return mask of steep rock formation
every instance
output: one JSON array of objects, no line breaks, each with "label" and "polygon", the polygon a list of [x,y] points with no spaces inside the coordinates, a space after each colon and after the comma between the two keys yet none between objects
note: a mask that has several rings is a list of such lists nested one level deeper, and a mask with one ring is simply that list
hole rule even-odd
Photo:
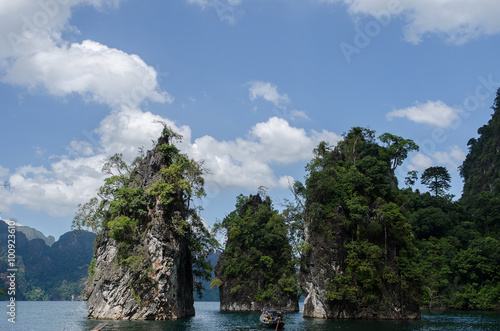
[{"label": "steep rock formation", "polygon": [[[84,297],[88,302],[88,318],[95,319],[167,320],[194,316],[192,257],[188,247],[188,234],[191,230],[187,222],[189,207],[185,197],[187,192],[178,185],[183,179],[182,167],[187,160],[170,142],[169,131],[164,130],[164,134],[159,140],[156,148],[148,153],[131,173],[125,193],[115,193],[115,201],[110,204],[110,215],[104,222],[102,232],[96,240],[95,259],[95,267],[90,273],[88,282],[84,292]],[[126,197],[126,204],[121,202]]]},{"label": "steep rock formation", "polygon": [[[492,108],[494,111],[489,122],[478,129],[479,138],[470,138],[468,144],[469,148],[469,152],[460,168],[460,173],[463,178],[464,182],[462,201],[469,203],[478,195],[486,191],[494,191],[496,186],[500,186],[500,92],[499,88]],[[496,191],[500,191],[499,187]]]},{"label": "steep rock formation", "polygon": [[164,320],[176,319],[194,315],[193,285],[190,262],[185,239],[166,228],[161,217],[153,214],[151,218],[151,225],[145,235],[137,245],[138,249],[144,252],[147,260],[144,264],[149,266],[145,269],[132,269],[128,266],[118,264],[117,259],[118,252],[117,241],[102,234],[97,242],[95,268],[93,277],[85,289],[84,298],[88,303],[88,318],[97,319]]},{"label": "steep rock formation", "polygon": [[258,194],[247,197],[242,196],[238,197],[237,208],[223,220],[222,225],[228,232],[228,240],[224,251],[221,255],[215,269],[215,274],[219,283],[220,307],[221,311],[259,311],[266,305],[273,309],[279,309],[285,311],[298,311],[298,289],[296,285],[295,273],[291,258],[291,248],[286,235],[286,226],[283,217],[272,209],[269,197],[264,200]]},{"label": "steep rock formation", "polygon": [[[303,257],[303,263],[306,267],[301,269],[300,282],[305,298],[303,308],[303,317],[330,319],[378,319],[385,320],[408,319],[420,319],[420,313],[418,304],[412,297],[406,297],[407,291],[402,289],[399,283],[382,282],[377,290],[377,296],[366,302],[362,298],[363,286],[358,284],[350,284],[348,289],[343,293],[340,287],[346,285],[341,283],[345,280],[340,280],[346,273],[345,257],[348,253],[343,247],[344,240],[326,242],[326,236],[316,233],[307,241],[311,248]],[[397,270],[396,257],[391,254],[393,261],[386,264],[387,269]],[[339,228],[337,238],[342,238]]]},{"label": "steep rock formation", "polygon": [[315,157],[307,167],[309,171],[305,185],[295,184],[295,192],[304,198],[304,231],[305,243],[299,279],[305,298],[303,312],[303,317],[342,319],[419,319],[420,315],[417,299],[422,292],[422,275],[418,268],[418,252],[414,244],[409,222],[404,209],[405,197],[397,191],[392,164],[397,164],[408,146],[412,148],[410,141],[396,136],[388,136],[392,140],[386,148],[375,143],[373,131],[357,127],[352,129],[334,149],[322,142],[315,151]]}]

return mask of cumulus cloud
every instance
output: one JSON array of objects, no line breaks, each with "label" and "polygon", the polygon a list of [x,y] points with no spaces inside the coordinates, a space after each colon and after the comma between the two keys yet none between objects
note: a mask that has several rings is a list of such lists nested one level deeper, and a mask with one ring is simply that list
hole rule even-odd
[{"label": "cumulus cloud", "polygon": [[463,150],[456,145],[452,145],[447,151],[437,151],[431,154],[432,155],[427,155],[420,153],[415,154],[411,160],[408,166],[407,165],[408,170],[413,170],[422,171],[432,166],[444,166],[455,171],[461,163],[465,160],[466,154]]},{"label": "cumulus cloud", "polygon": [[22,205],[36,211],[43,211],[52,216],[67,216],[73,214],[77,205],[82,202],[88,200],[96,194],[96,188],[100,186],[104,178],[100,171],[103,159],[101,155],[92,157],[80,158],[71,160],[65,159],[55,162],[48,168],[42,167],[25,166],[18,169],[9,176],[10,190],[0,190],[0,200],[2,200],[5,208],[15,204]]},{"label": "cumulus cloud", "polygon": [[10,171],[9,170],[8,168],[3,168],[5,167],[0,166],[0,178],[2,178],[8,176]]},{"label": "cumulus cloud", "polygon": [[395,110],[386,114],[386,119],[391,120],[394,118],[406,118],[417,123],[422,123],[439,127],[444,128],[453,126],[454,122],[459,116],[459,110],[453,108],[438,100],[439,101],[428,101],[427,103],[423,104],[418,103],[414,106],[402,109]]},{"label": "cumulus cloud", "polygon": [[442,152],[438,151],[432,154],[432,158],[433,158],[436,164],[440,164],[445,165],[454,170],[458,168],[458,166],[462,164],[466,157],[466,153],[456,145],[450,147],[449,152]]},{"label": "cumulus cloud", "polygon": [[249,130],[248,139],[240,138],[230,141],[218,141],[212,137],[206,136],[196,139],[193,143],[188,154],[192,155],[196,160],[205,160],[205,166],[209,169],[210,173],[207,177],[210,186],[215,186],[221,189],[227,189],[239,187],[250,189],[255,189],[262,185],[270,188],[283,187],[284,180],[277,177],[270,165],[275,164],[290,164],[298,162],[308,161],[312,156],[312,151],[321,140],[328,140],[331,144],[335,144],[342,138],[335,133],[326,131],[320,133],[313,131],[309,134],[303,129],[290,126],[286,120],[276,117],[272,117],[268,121],[259,123],[254,126]]},{"label": "cumulus cloud", "polygon": [[382,0],[318,0],[322,2],[345,4],[352,15],[369,15],[376,17],[389,14],[394,17],[400,16],[406,24],[404,28],[404,36],[407,41],[414,44],[420,43],[425,36],[432,35],[443,36],[447,42],[455,44],[462,44],[481,35],[492,35],[500,32],[500,22],[497,18],[500,8],[500,2],[496,0],[484,0],[479,3],[475,0],[445,1],[423,0],[396,0],[392,1]]},{"label": "cumulus cloud", "polygon": [[38,88],[52,95],[62,97],[72,94],[79,94],[86,100],[107,104],[112,107],[135,107],[148,100],[161,103],[172,102],[173,98],[159,87],[157,70],[147,65],[138,55],[126,53],[91,40],[70,44],[61,38],[62,33],[71,29],[68,24],[74,6],[85,4],[97,7],[118,5],[120,0],[97,0],[31,1],[24,0],[16,1],[0,0],[0,63],[1,81],[33,89]]},{"label": "cumulus cloud", "polygon": [[426,155],[421,153],[417,153],[410,161],[410,164],[407,166],[409,171],[414,170],[418,171],[422,171],[432,166],[433,162],[432,158]]},{"label": "cumulus cloud", "polygon": [[259,98],[262,98],[267,101],[272,103],[278,108],[283,109],[285,104],[289,103],[290,99],[286,93],[282,94],[279,93],[277,86],[269,82],[257,81],[249,82],[250,86],[249,91],[249,98],[253,101]]},{"label": "cumulus cloud", "polygon": [[68,46],[55,47],[38,52],[32,55],[19,58],[12,66],[6,69],[6,73],[2,79],[4,82],[33,88],[40,86],[49,93],[56,96],[64,96],[74,93],[79,94],[88,99],[115,107],[123,105],[132,106],[137,106],[147,99],[157,102],[173,102],[172,98],[168,93],[160,91],[157,80],[157,73],[155,69],[147,65],[138,55],[131,55],[90,40],[86,40],[79,44],[72,44]]},{"label": "cumulus cloud", "polygon": [[239,137],[232,140],[218,140],[210,136],[203,136],[192,141],[191,131],[188,126],[180,126],[168,119],[139,109],[124,109],[113,112],[103,119],[90,140],[74,141],[70,143],[71,154],[45,167],[23,166],[12,172],[5,168],[0,168],[0,175],[4,175],[10,181],[11,191],[0,190],[0,207],[5,208],[14,204],[20,204],[35,210],[44,211],[53,216],[66,216],[72,214],[78,204],[89,200],[103,183],[104,176],[101,172],[103,160],[116,153],[122,153],[125,161],[131,163],[138,155],[140,146],[147,150],[152,148],[152,140],[156,140],[160,135],[163,127],[160,123],[164,123],[183,136],[183,140],[178,145],[182,152],[199,161],[203,161],[205,167],[208,171],[205,177],[207,191],[218,192],[230,190],[235,188],[256,189],[262,185],[271,188],[287,188],[289,182],[293,184],[294,179],[286,174],[275,173],[273,165],[286,165],[309,161],[313,154],[313,150],[321,140],[325,140],[334,146],[342,137],[327,130],[306,132],[304,129],[291,126],[286,120],[277,117],[273,117],[250,128],[245,138]]}]

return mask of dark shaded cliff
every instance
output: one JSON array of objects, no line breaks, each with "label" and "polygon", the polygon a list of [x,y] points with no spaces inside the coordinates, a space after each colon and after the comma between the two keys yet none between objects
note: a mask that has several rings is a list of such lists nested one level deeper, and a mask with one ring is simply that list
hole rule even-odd
[{"label": "dark shaded cliff", "polygon": [[500,191],[500,159],[500,89],[498,89],[495,101],[492,107],[494,111],[489,122],[478,129],[479,138],[470,138],[468,143],[469,151],[460,169],[460,173],[464,181],[463,194],[462,198],[466,203],[470,203],[473,198],[483,192],[489,191],[490,192],[494,191],[495,187]]}]

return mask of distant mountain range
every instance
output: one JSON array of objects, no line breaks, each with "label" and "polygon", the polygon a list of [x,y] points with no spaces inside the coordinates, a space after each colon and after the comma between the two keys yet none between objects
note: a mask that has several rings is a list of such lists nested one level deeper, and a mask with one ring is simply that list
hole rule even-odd
[{"label": "distant mountain range", "polygon": [[[16,283],[17,287],[16,300],[49,300],[53,301],[80,300],[88,275],[88,268],[93,256],[95,234],[87,231],[70,231],[65,233],[56,241],[52,235],[46,236],[37,229],[26,226],[16,225]],[[5,293],[8,287],[7,283],[8,255],[8,225],[0,218],[0,287]],[[195,295],[195,300],[212,301],[219,301],[218,287],[210,290],[210,282],[204,282],[205,290],[201,299]],[[210,263],[214,266],[217,262],[219,254],[214,253],[209,256]],[[0,300],[9,300],[8,295],[0,295]]]},{"label": "distant mountain range", "polygon": [[[25,226],[16,226],[16,240],[15,244],[16,264],[16,300],[79,300],[88,274],[88,270],[93,254],[93,245],[95,234],[87,231],[70,231],[62,235],[57,242],[53,236],[45,237],[39,230]],[[8,252],[8,225],[0,220],[0,277],[2,281],[0,288],[5,290],[8,286],[6,280],[8,266],[7,262]],[[1,295],[0,299],[8,299],[7,295]]]},{"label": "distant mountain range", "polygon": [[25,234],[26,238],[29,240],[36,239],[38,238],[44,240],[44,241],[48,246],[52,246],[55,242],[56,241],[54,236],[50,235],[46,237],[42,232],[34,228],[27,226],[26,226],[21,225],[16,227],[16,230],[21,232]]}]

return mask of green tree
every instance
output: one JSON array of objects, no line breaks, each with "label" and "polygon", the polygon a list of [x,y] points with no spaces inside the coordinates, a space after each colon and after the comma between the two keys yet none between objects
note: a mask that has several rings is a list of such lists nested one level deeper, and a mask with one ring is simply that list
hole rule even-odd
[{"label": "green tree", "polygon": [[411,187],[415,184],[418,179],[418,171],[414,170],[407,172],[407,177],[405,177],[405,184],[407,187]]},{"label": "green tree", "polygon": [[448,171],[445,167],[439,166],[431,167],[426,169],[423,173],[421,177],[421,183],[425,185],[437,196],[443,196],[447,190],[451,187],[450,183],[451,177]]},{"label": "green tree", "polygon": [[419,146],[411,139],[404,139],[403,137],[394,135],[389,133],[385,133],[378,137],[382,143],[386,144],[386,149],[382,150],[385,155],[386,153],[391,161],[391,180],[394,176],[394,174],[397,167],[400,166],[407,157],[410,152],[419,150]]}]

